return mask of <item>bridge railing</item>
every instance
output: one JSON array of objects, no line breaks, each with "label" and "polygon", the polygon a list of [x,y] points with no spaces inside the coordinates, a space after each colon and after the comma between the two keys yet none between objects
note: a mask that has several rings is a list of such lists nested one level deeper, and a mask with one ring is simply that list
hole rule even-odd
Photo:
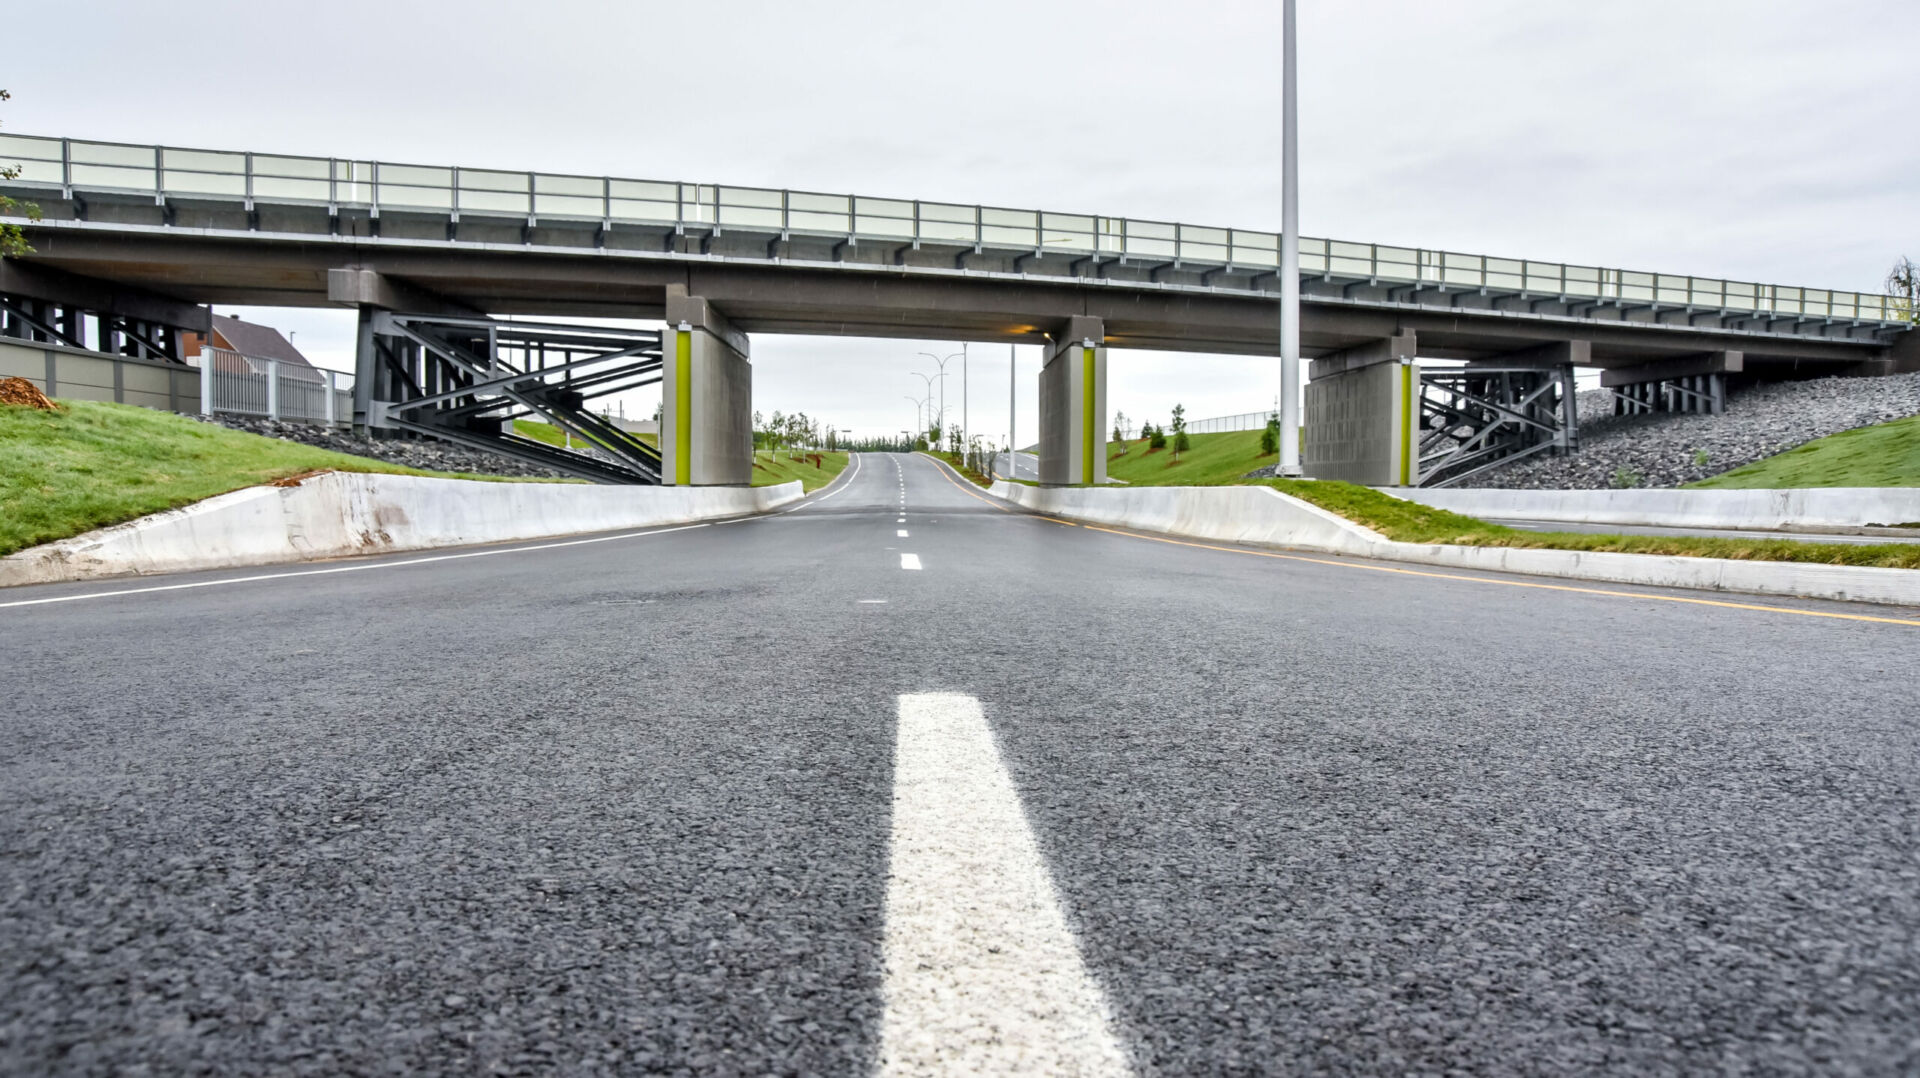
[{"label": "bridge railing", "polygon": [[[660,226],[699,232],[823,236],[854,243],[915,244],[1243,271],[1263,276],[1278,268],[1280,236],[1270,232],[1095,215],[776,189],[138,145],[0,134],[0,163],[20,165],[16,186],[154,196],[156,200],[289,204],[480,217]],[[1545,298],[1737,312],[1782,318],[1905,323],[1912,315],[1902,301],[1884,295],[1765,284],[1304,237],[1300,240],[1301,271],[1346,281],[1518,294]]]}]

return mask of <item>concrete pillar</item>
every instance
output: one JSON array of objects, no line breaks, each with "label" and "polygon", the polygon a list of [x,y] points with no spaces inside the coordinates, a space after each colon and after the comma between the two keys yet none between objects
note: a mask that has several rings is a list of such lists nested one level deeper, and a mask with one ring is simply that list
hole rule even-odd
[{"label": "concrete pillar", "polygon": [[747,338],[703,298],[688,296],[682,287],[670,286],[666,297],[663,342],[663,401],[660,440],[663,485],[749,485],[752,477],[752,375]]},{"label": "concrete pillar", "polygon": [[1106,451],[1106,353],[1102,319],[1074,315],[1051,337],[1039,379],[1039,479],[1045,485],[1102,484],[1107,480]]},{"label": "concrete pillar", "polygon": [[1416,360],[1417,340],[1410,332],[1317,358],[1311,365],[1311,378],[1306,388],[1305,444],[1301,461],[1306,476],[1376,486],[1410,486],[1418,483],[1419,401],[1420,374]]}]

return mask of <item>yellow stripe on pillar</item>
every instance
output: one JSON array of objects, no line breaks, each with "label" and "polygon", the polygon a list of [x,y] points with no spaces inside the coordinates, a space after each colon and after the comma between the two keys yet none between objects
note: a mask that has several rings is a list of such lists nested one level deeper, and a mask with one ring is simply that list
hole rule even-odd
[{"label": "yellow stripe on pillar", "polygon": [[1096,418],[1096,393],[1095,348],[1083,347],[1083,434],[1083,482],[1089,485],[1095,483],[1095,471],[1096,453],[1101,451],[1098,440],[1098,424]]},{"label": "yellow stripe on pillar", "polygon": [[692,411],[691,362],[692,333],[688,330],[681,330],[676,333],[674,423],[674,450],[675,456],[673,480],[675,485],[691,485],[691,415]]}]

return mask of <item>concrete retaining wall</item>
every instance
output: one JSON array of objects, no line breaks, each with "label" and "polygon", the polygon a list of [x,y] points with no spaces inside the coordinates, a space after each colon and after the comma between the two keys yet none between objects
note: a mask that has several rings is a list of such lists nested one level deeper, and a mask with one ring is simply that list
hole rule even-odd
[{"label": "concrete retaining wall", "polygon": [[1065,518],[1211,540],[1249,543],[1449,567],[1618,583],[1889,604],[1920,607],[1920,571],[1914,570],[1590,552],[1399,543],[1307,503],[1264,487],[1086,489],[1030,487],[1001,481],[990,492],[1017,505]]},{"label": "concrete retaining wall", "polygon": [[540,538],[689,522],[765,511],[803,496],[799,482],[759,488],[678,488],[466,481],[423,477],[330,472],[310,478],[293,487],[254,487],[0,558],[0,586],[277,563]]},{"label": "concrete retaining wall", "polygon": [[1443,509],[1481,518],[1543,520],[1576,523],[1771,530],[1840,530],[1872,525],[1895,526],[1920,520],[1920,487],[1721,490],[1642,489],[1610,490],[1395,489],[1384,493]]}]

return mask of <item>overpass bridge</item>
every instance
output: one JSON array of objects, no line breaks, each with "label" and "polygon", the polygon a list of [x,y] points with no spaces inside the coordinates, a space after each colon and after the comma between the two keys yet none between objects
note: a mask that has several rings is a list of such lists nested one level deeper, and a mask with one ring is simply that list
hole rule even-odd
[{"label": "overpass bridge", "polygon": [[[176,333],[197,323],[199,305],[346,306],[362,313],[357,419],[374,427],[420,424],[488,440],[513,412],[537,412],[590,438],[583,403],[595,393],[661,380],[668,402],[659,463],[634,450],[633,469],[673,482],[743,482],[750,387],[748,335],[758,332],[956,339],[1043,344],[1041,457],[1050,482],[1100,481],[1107,347],[1277,355],[1279,236],[1273,232],[1096,215],[748,187],[2,135],[0,160],[22,168],[1,190],[39,202],[46,219],[28,226],[31,258],[0,263],[0,296],[8,336],[177,360]],[[1302,237],[1302,350],[1313,360],[1307,462],[1322,474],[1400,482],[1452,476],[1525,452],[1572,448],[1571,371],[1598,367],[1624,408],[1717,409],[1727,380],[1920,369],[1920,340],[1906,311],[1880,295]],[[549,343],[523,325],[509,357],[463,319],[519,315],[663,319],[666,339],[598,342],[584,354],[566,350],[583,326]],[[420,336],[424,318],[454,319],[458,347],[437,348]],[[1418,359],[1468,361],[1464,372],[1417,372]]]}]

